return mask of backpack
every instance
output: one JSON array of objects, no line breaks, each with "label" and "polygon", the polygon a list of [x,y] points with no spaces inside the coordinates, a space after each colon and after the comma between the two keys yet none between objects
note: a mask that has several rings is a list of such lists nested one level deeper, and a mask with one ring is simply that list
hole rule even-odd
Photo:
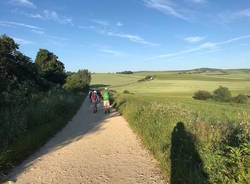
[{"label": "backpack", "polygon": [[92,95],[92,100],[96,101],[97,99],[97,95],[98,94],[94,93]]}]

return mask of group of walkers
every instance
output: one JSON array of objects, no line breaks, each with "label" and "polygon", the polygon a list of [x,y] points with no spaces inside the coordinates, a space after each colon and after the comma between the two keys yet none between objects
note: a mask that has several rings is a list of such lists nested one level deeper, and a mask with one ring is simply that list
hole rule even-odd
[{"label": "group of walkers", "polygon": [[97,104],[101,103],[103,101],[104,112],[105,114],[110,113],[110,97],[109,93],[108,88],[104,88],[106,89],[104,91],[102,95],[101,92],[96,90],[90,91],[89,92],[89,98],[93,108],[93,113],[96,113],[97,111]]}]

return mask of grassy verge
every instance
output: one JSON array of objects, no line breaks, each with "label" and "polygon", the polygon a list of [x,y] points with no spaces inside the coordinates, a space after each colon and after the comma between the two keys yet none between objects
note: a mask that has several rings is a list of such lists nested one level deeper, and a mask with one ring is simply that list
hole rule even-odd
[{"label": "grassy verge", "polygon": [[250,136],[249,132],[250,128],[250,111],[249,105],[230,104],[213,102],[214,101],[203,102],[185,98],[170,98],[154,95],[140,96],[129,94],[116,94],[114,97],[116,106],[127,120],[132,128],[141,138],[146,147],[152,152],[156,159],[160,162],[162,170],[172,184],[181,183],[199,184],[198,183],[247,183],[250,181],[249,169],[250,159]]},{"label": "grassy verge", "polygon": [[68,123],[68,122],[74,115],[79,108],[85,96],[84,94],[79,94],[66,92],[58,90],[53,92],[37,94],[31,98],[27,104],[16,104],[4,109],[1,109],[0,114],[1,119],[0,128],[0,136],[1,140],[0,149],[0,180],[2,175],[3,177],[9,170],[22,161],[31,154],[37,149],[43,145],[56,133]]}]

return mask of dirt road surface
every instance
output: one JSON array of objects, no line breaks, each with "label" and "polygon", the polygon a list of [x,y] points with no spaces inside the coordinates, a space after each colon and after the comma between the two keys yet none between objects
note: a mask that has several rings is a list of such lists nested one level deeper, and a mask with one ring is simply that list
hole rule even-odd
[{"label": "dirt road surface", "polygon": [[99,110],[97,114],[93,114],[91,109],[89,100],[87,98],[75,116],[62,131],[57,134],[44,146],[19,166],[13,170],[9,176],[9,180],[15,183],[26,184],[65,184],[108,183],[123,184],[146,183],[155,183],[159,184],[164,183],[160,170],[156,161],[142,145],[139,140],[129,127],[128,123],[115,111],[108,115],[104,115],[103,111]]}]

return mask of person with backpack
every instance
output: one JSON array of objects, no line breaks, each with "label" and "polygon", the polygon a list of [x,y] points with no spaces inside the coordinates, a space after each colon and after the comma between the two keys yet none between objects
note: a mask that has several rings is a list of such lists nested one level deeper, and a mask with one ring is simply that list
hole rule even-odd
[{"label": "person with backpack", "polygon": [[89,90],[89,94],[88,94],[90,101],[91,104],[92,100],[93,99],[91,99],[93,91],[91,90]]},{"label": "person with backpack", "polygon": [[98,99],[97,92],[95,91],[93,91],[91,97],[93,108],[93,113],[96,113],[97,111],[97,105]]},{"label": "person with backpack", "polygon": [[103,99],[104,111],[105,115],[106,113],[110,113],[110,103],[109,99],[110,101],[110,96],[108,90],[108,88],[105,88],[103,95]]}]

